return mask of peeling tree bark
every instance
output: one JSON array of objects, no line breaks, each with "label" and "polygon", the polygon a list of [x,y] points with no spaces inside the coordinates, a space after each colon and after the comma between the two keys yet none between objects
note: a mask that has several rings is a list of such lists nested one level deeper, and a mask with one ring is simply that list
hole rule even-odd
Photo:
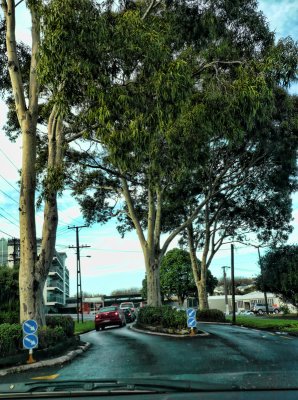
[{"label": "peeling tree bark", "polygon": [[[28,107],[26,104],[21,72],[17,56],[17,49],[15,35],[15,0],[2,0],[1,4],[3,9],[6,23],[6,42],[9,72],[15,103],[16,112],[22,135],[22,167],[20,197],[19,209],[20,213],[20,261],[19,280],[20,302],[20,322],[29,319],[36,319],[39,325],[45,325],[43,298],[43,290],[55,250],[55,239],[58,220],[57,203],[57,189],[49,186],[47,192],[45,204],[41,252],[38,258],[37,253],[36,230],[35,220],[36,160],[36,133],[38,113],[39,86],[36,73],[40,40],[40,19],[33,2],[28,6],[31,14],[32,22],[32,48],[30,73]],[[48,172],[52,172],[62,165],[63,151],[63,140],[62,123],[54,106],[48,125],[49,148],[48,157]]]}]

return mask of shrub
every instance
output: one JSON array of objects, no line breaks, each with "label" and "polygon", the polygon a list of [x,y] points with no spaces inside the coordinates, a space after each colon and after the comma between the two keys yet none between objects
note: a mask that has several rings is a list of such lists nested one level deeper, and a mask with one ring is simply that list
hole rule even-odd
[{"label": "shrub", "polygon": [[290,310],[288,306],[287,305],[283,305],[280,307],[280,311],[281,311],[285,314],[290,314]]},{"label": "shrub", "polygon": [[47,327],[42,327],[38,329],[38,341],[39,339],[38,349],[45,349],[55,345],[62,342],[66,339],[66,335],[62,327],[61,326],[57,326],[53,328]]},{"label": "shrub", "polygon": [[196,316],[199,321],[219,322],[225,322],[226,320],[224,313],[222,311],[215,309],[207,309],[203,310],[197,310]]},{"label": "shrub", "polygon": [[72,337],[74,334],[75,325],[73,320],[71,316],[63,316],[47,315],[46,318],[46,323],[47,327],[51,328],[60,327],[62,328],[64,332],[67,337]]},{"label": "shrub", "polygon": [[19,324],[11,324],[5,323],[0,325],[0,356],[3,357],[16,354],[22,347],[22,336],[23,338],[22,330],[22,326]]},{"label": "shrub", "polygon": [[1,312],[0,313],[0,324],[8,323],[9,324],[18,324],[19,322],[19,313],[16,311],[3,311]]},{"label": "shrub", "polygon": [[184,311],[177,311],[169,306],[165,306],[155,307],[147,306],[139,310],[138,317],[138,323],[146,325],[156,326],[160,326],[164,328],[182,329],[187,327],[187,323],[186,314]]}]

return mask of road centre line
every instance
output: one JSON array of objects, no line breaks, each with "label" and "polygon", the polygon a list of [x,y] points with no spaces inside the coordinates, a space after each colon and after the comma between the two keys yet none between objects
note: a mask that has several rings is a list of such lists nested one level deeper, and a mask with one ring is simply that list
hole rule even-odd
[{"label": "road centre line", "polygon": [[59,374],[52,374],[54,375],[42,376],[33,377],[30,379],[35,380],[53,380],[57,378],[58,376],[59,378]]}]

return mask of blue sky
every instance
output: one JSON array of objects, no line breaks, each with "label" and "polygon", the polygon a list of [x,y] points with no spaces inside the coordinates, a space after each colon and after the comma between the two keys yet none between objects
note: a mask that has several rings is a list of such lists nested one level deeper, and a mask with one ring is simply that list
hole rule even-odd
[{"label": "blue sky", "polygon": [[[124,239],[120,238],[114,223],[111,222],[104,226],[96,225],[91,228],[83,228],[80,233],[80,243],[92,246],[81,251],[82,281],[83,290],[93,293],[101,293],[108,294],[113,290],[121,288],[140,287],[145,271],[142,253],[135,233],[128,234]],[[1,102],[0,107],[0,228],[0,237],[8,238],[7,234],[12,236],[19,237],[17,204],[18,200],[18,171],[21,161],[21,142],[10,143],[2,131],[6,113],[5,107]],[[75,244],[75,231],[66,229],[68,225],[84,225],[78,206],[67,191],[59,201],[60,219],[57,237],[57,250],[67,252],[67,264],[70,270],[70,290],[71,294],[75,293],[76,276],[75,269],[76,264],[74,250],[67,247]],[[275,31],[277,39],[281,37],[291,36],[298,41],[298,0],[263,0],[259,2],[259,7],[268,19],[271,30]],[[241,245],[235,245],[235,272],[237,276],[256,276],[259,270],[257,252],[255,248]],[[17,10],[18,38],[30,43],[30,22],[21,4]],[[221,266],[230,265],[230,245],[225,245],[215,258],[211,266],[211,272],[219,278],[222,273]],[[289,243],[297,243],[298,221],[298,195],[293,198],[294,209],[293,218],[294,231],[290,238]],[[38,211],[36,219],[38,234],[41,235],[42,217],[42,211]],[[298,85],[296,84],[291,87],[290,92],[298,94]],[[170,248],[175,247],[175,240]],[[91,258],[84,257],[91,254]]]}]

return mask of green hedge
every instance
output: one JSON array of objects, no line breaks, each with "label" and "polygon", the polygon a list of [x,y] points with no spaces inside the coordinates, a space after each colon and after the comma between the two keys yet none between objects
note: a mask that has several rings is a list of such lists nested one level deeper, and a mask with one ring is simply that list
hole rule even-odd
[{"label": "green hedge", "polygon": [[46,349],[50,347],[54,346],[59,343],[64,341],[67,337],[62,327],[61,326],[57,326],[53,328],[47,327],[43,327],[38,329],[38,339],[39,343],[38,345],[38,349]]},{"label": "green hedge", "polygon": [[75,325],[74,321],[71,316],[63,316],[47,315],[46,318],[46,323],[47,327],[52,328],[61,327],[67,337],[71,337],[74,335]]},{"label": "green hedge", "polygon": [[[74,320],[69,316],[47,316],[46,319],[47,327],[39,327],[37,333],[39,342],[38,346],[38,350],[47,349],[65,341],[68,338],[74,336]],[[22,345],[23,335],[21,324],[14,324],[4,323],[0,325],[0,357],[5,357],[17,354],[18,353],[23,350],[23,343]]]},{"label": "green hedge", "polygon": [[225,314],[221,311],[216,309],[207,309],[203,310],[197,310],[196,316],[197,320],[201,321],[216,322],[226,322]]},{"label": "green hedge", "polygon": [[144,325],[159,326],[166,328],[182,329],[187,328],[187,324],[186,313],[183,311],[178,311],[168,306],[163,306],[157,307],[147,306],[139,310],[137,322]]},{"label": "green hedge", "polygon": [[22,326],[19,324],[11,324],[5,323],[0,325],[0,357],[4,357],[8,355],[13,355],[17,353],[22,347],[22,336],[23,338],[22,330]]},{"label": "green hedge", "polygon": [[18,324],[19,322],[19,312],[15,311],[1,311],[0,314],[0,324],[8,323],[9,324]]}]

